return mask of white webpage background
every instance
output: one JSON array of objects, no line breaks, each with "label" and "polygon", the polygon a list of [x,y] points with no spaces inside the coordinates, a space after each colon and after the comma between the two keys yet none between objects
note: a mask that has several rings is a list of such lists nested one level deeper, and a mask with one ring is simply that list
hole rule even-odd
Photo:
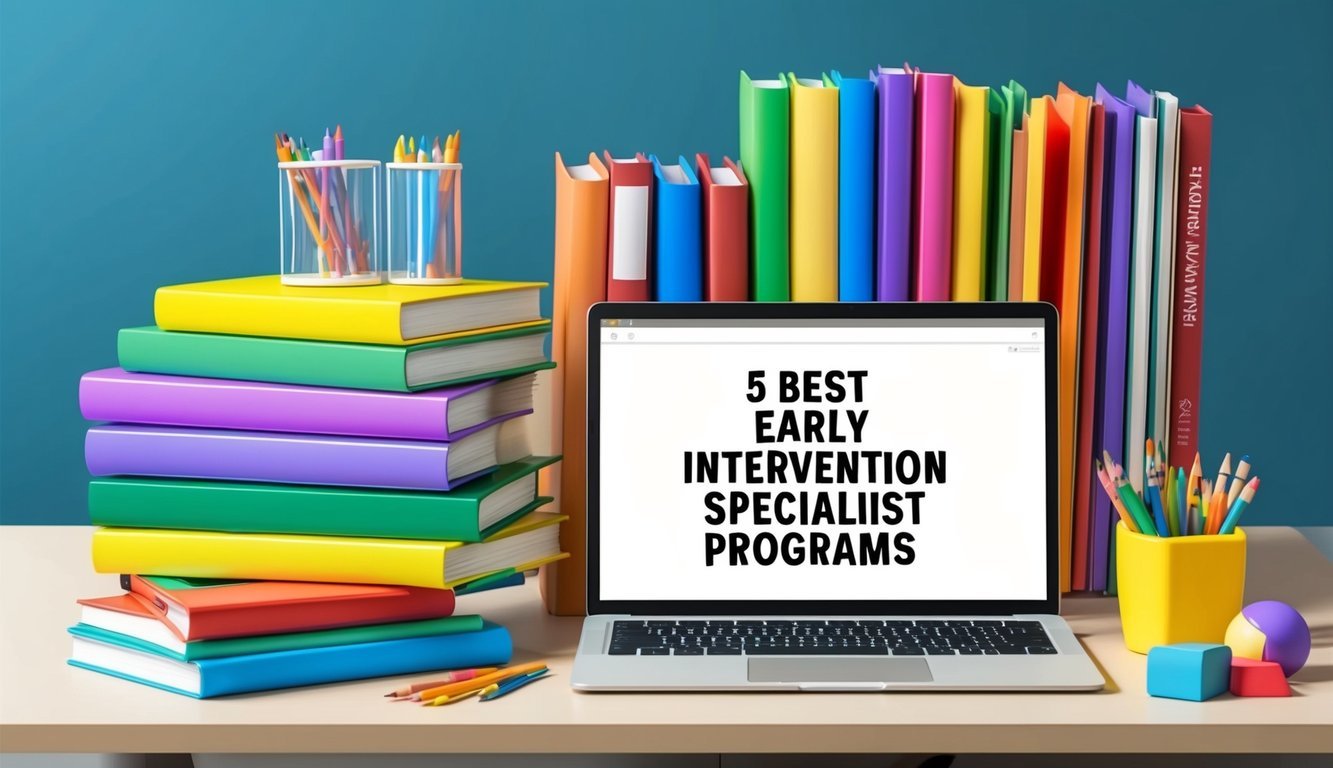
[{"label": "white webpage background", "polygon": [[[1045,593],[1043,346],[1029,343],[1022,351],[1007,343],[873,343],[876,338],[903,338],[903,333],[994,332],[1001,329],[809,328],[641,329],[601,328],[600,589],[603,600],[842,600],[1044,599]],[[736,524],[708,525],[703,496],[712,490],[856,492],[855,486],[827,485],[712,484],[684,483],[683,452],[690,450],[851,450],[854,444],[756,443],[754,412],[787,409],[869,409],[860,450],[946,451],[946,483],[860,487],[867,492],[923,490],[920,525],[872,526],[755,526],[747,513]],[[909,565],[788,565],[780,557],[771,565],[730,566],[723,557],[705,566],[706,531],[786,534],[790,531],[850,532],[855,546],[861,531],[911,531],[917,558]],[[777,371],[784,370],[867,370],[863,403],[780,403],[777,399]],[[768,394],[761,404],[747,401],[747,371],[765,369]],[[655,343],[644,339],[701,338],[711,333],[734,343]],[[1014,328],[1013,333],[1028,337],[1031,328]],[[799,336],[812,341],[778,344]]]}]

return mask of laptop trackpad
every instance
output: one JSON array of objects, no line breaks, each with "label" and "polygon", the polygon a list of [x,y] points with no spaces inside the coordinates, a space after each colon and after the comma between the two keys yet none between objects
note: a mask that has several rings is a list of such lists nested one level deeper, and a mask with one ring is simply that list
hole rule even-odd
[{"label": "laptop trackpad", "polygon": [[750,658],[748,666],[749,682],[836,683],[907,682],[931,682],[933,678],[925,659],[843,658]]}]

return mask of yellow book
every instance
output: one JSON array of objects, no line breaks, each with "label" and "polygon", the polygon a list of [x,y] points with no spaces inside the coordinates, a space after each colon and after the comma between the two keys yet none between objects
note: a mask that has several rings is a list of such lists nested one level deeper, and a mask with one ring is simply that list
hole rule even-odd
[{"label": "yellow book", "polygon": [[839,119],[838,89],[823,80],[800,79],[788,74],[791,91],[790,162],[790,295],[792,301],[838,301],[838,141]]},{"label": "yellow book", "polygon": [[955,140],[953,246],[951,278],[951,299],[955,301],[981,301],[983,294],[983,263],[985,256],[988,205],[987,190],[989,161],[988,110],[989,88],[984,86],[967,86],[955,79]]},{"label": "yellow book", "polygon": [[379,285],[331,288],[282,285],[277,274],[160,287],[156,292],[154,306],[156,325],[165,330],[390,345],[404,345],[445,339],[483,328],[516,327],[540,321],[539,294],[545,283],[466,280],[456,285],[424,286]]},{"label": "yellow book", "polygon": [[1028,161],[1023,266],[1022,301],[1040,301],[1040,290],[1041,260],[1044,193],[1043,195],[1048,111],[1054,107],[1049,96],[1033,99],[1028,124]]},{"label": "yellow book", "polygon": [[521,572],[568,556],[560,552],[557,525],[567,516],[535,511],[479,543],[276,534],[253,534],[157,529],[99,528],[93,532],[93,564],[96,572],[166,574],[182,577],[377,584],[445,588],[510,568]]}]

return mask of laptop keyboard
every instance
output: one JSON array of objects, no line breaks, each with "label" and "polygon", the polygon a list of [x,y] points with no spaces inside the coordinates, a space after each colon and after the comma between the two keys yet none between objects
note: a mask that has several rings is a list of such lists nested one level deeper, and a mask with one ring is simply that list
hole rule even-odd
[{"label": "laptop keyboard", "polygon": [[608,654],[615,655],[868,655],[915,656],[940,655],[1023,655],[1056,654],[1056,650],[1039,621],[1005,620],[615,620]]}]

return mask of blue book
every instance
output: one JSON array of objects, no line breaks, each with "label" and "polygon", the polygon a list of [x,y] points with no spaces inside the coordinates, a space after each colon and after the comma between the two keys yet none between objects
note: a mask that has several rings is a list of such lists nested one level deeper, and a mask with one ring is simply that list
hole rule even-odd
[{"label": "blue book", "polygon": [[871,301],[875,299],[874,246],[876,224],[875,212],[876,128],[876,86],[874,80],[859,78],[844,78],[837,69],[830,73],[831,84],[839,89],[838,278],[839,301]]},{"label": "blue book", "polygon": [[651,156],[656,182],[656,219],[653,227],[655,246],[654,300],[669,302],[694,302],[703,300],[702,203],[701,188],[694,172],[684,157],[680,156],[678,165],[662,165],[656,156]]},{"label": "blue book", "polygon": [[79,624],[67,630],[73,637],[73,654],[68,664],[179,694],[201,698],[454,668],[492,666],[507,663],[512,655],[512,641],[506,628],[486,622],[479,631],[317,648],[313,648],[184,661],[169,655],[159,646],[125,635]]}]

